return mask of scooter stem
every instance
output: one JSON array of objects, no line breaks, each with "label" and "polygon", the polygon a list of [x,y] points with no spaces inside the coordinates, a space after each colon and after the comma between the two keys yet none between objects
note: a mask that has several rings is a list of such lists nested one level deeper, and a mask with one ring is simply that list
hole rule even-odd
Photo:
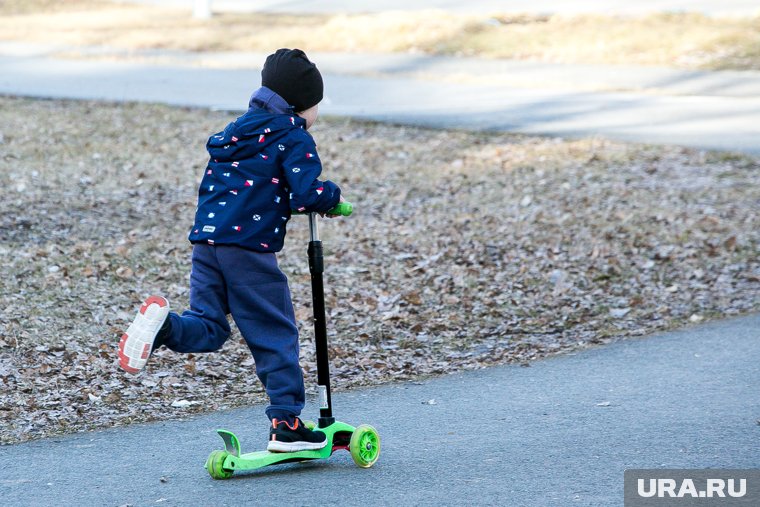
[{"label": "scooter stem", "polygon": [[317,365],[317,377],[319,393],[320,415],[318,425],[321,429],[335,423],[332,411],[330,386],[329,359],[327,340],[323,277],[324,267],[322,243],[319,239],[317,213],[309,213],[310,239],[308,249],[309,266],[311,277],[315,341]]},{"label": "scooter stem", "polygon": [[317,217],[317,213],[311,212],[313,213],[309,213],[310,238],[312,242],[316,241],[320,241],[319,235],[319,231]]},{"label": "scooter stem", "polygon": [[[325,428],[335,422],[332,412],[329,365],[329,358],[327,341],[326,316],[324,298],[324,285],[323,281],[324,265],[322,244],[319,238],[318,221],[318,214],[310,211],[309,215],[310,233],[310,240],[308,248],[309,267],[311,276],[317,369],[317,376],[319,393],[320,409],[319,428]],[[342,201],[326,214],[336,216],[350,216],[353,211],[353,206],[350,202]]]}]

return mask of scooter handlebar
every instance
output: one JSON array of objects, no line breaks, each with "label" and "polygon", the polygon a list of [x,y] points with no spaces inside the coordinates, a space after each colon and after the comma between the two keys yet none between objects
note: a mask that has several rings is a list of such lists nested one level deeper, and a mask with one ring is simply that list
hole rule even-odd
[{"label": "scooter handlebar", "polygon": [[333,208],[326,213],[327,215],[350,216],[353,211],[353,204],[347,201],[344,201],[339,203]]}]

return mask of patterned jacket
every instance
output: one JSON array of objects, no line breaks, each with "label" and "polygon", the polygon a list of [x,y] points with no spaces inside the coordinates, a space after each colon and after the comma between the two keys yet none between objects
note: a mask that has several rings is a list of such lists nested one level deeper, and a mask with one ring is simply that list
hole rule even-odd
[{"label": "patterned jacket", "polygon": [[249,111],[227,126],[224,130],[210,137],[207,144],[210,159],[199,188],[198,203],[194,225],[189,236],[191,243],[206,243],[214,245],[233,245],[261,252],[276,252],[282,249],[291,210],[310,212],[326,212],[338,204],[340,196],[340,188],[330,181],[318,181],[322,168],[313,138],[305,129],[305,120],[293,114],[274,114],[263,108],[252,107]]}]

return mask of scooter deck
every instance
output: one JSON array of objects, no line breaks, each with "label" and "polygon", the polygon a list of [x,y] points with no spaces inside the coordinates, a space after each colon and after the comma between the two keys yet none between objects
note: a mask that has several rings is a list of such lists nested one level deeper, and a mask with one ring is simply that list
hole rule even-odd
[{"label": "scooter deck", "polygon": [[225,469],[233,471],[242,471],[253,470],[271,465],[327,458],[337,449],[347,449],[347,443],[356,428],[345,423],[336,422],[325,428],[317,428],[313,430],[324,432],[327,437],[327,444],[322,449],[291,452],[279,452],[259,451],[248,453],[242,453],[239,440],[232,432],[222,429],[216,430],[224,442],[227,454],[221,466]]}]

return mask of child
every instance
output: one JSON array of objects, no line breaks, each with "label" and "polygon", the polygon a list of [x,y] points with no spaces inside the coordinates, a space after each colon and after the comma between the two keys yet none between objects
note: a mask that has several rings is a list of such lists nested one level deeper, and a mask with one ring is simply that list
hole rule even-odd
[{"label": "child", "polygon": [[195,221],[189,237],[193,247],[190,287],[190,309],[181,315],[169,311],[169,302],[161,296],[151,296],[144,303],[119,343],[120,367],[131,373],[139,373],[154,350],[162,345],[177,352],[192,353],[217,351],[231,334],[226,315],[231,314],[255,359],[257,375],[266,389],[270,402],[266,412],[271,421],[268,451],[285,452],[323,448],[326,444],[325,435],[306,428],[298,417],[304,405],[305,395],[302,371],[299,364],[298,332],[286,276],[278,268],[275,252],[281,251],[291,210],[325,213],[342,201],[339,187],[330,181],[319,181],[321,166],[313,139],[307,132],[318,116],[318,104],[323,98],[323,82],[319,71],[301,50],[280,49],[268,57],[262,70],[262,86],[252,94],[247,112],[207,141],[210,158],[200,185]]}]

